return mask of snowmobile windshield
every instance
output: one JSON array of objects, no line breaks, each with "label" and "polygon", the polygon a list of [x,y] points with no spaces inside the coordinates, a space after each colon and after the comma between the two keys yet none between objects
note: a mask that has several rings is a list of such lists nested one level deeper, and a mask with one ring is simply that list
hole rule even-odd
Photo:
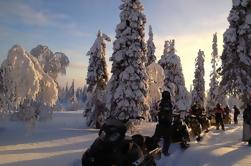
[{"label": "snowmobile windshield", "polygon": [[99,137],[99,138],[105,142],[113,142],[117,141],[123,137],[122,133],[121,133],[120,129],[114,126],[106,126],[106,127],[101,133]]}]

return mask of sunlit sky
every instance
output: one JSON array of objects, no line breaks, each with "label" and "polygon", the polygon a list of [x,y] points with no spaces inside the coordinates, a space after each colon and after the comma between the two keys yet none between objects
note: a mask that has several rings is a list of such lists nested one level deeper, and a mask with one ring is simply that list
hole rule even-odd
[{"label": "sunlit sky", "polygon": [[[122,0],[0,0],[0,61],[2,62],[7,56],[8,50],[15,44],[19,44],[29,51],[39,44],[47,45],[54,52],[58,51],[66,53],[70,60],[70,66],[68,67],[66,76],[60,76],[58,81],[62,86],[74,79],[77,86],[84,86],[89,57],[85,56],[87,52],[92,45],[96,37],[97,32],[99,29],[108,35],[114,40],[116,26],[119,22],[119,15],[120,11],[118,8]],[[141,0],[145,10],[144,12],[147,18],[146,31],[146,41],[148,38],[148,24],[152,25],[154,36],[154,40],[156,47],[156,54],[158,61],[162,54],[165,40],[175,39],[177,53],[181,58],[187,88],[189,89],[194,77],[194,63],[199,49],[203,50],[206,56],[205,67],[206,72],[205,77],[207,90],[209,86],[209,76],[211,69],[211,58],[213,33],[217,32],[219,53],[221,54],[222,50],[222,35],[228,26],[227,17],[231,8],[232,0]],[[107,62],[112,53],[112,42],[107,44]],[[112,64],[108,61],[109,69]]]}]

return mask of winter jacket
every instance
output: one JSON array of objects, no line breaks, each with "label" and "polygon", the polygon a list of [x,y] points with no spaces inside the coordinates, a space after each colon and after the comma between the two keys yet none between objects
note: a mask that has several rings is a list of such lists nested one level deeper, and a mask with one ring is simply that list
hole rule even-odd
[{"label": "winter jacket", "polygon": [[240,113],[239,109],[236,107],[234,107],[234,116],[238,116]]},{"label": "winter jacket", "polygon": [[244,110],[243,115],[243,119],[245,123],[250,124],[251,124],[251,107],[248,107]]},{"label": "winter jacket", "polygon": [[199,108],[194,105],[194,107],[193,105],[190,111],[190,112],[192,115],[196,115],[197,117],[202,115],[203,111],[203,109],[201,108]]},{"label": "winter jacket", "polygon": [[227,116],[231,111],[228,107],[225,108],[224,107],[224,112]]},{"label": "winter jacket", "polygon": [[172,111],[173,105],[172,107],[171,101],[168,101],[162,100],[159,106],[160,112],[159,110],[158,117],[160,126],[161,125],[171,125],[172,121]]},{"label": "winter jacket", "polygon": [[223,115],[224,111],[223,109],[219,107],[220,108],[216,108],[214,109],[216,121],[217,120],[219,121],[223,119]]}]

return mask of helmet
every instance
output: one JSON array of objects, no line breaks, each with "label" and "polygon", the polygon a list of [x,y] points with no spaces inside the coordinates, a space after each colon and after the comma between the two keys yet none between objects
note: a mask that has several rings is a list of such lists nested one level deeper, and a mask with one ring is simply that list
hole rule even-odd
[{"label": "helmet", "polygon": [[121,121],[117,119],[107,119],[101,129],[99,133],[99,137],[104,141],[109,142],[115,142],[124,138],[125,134],[127,130],[127,128],[125,124]]},{"label": "helmet", "polygon": [[165,99],[170,99],[171,97],[170,92],[168,91],[163,91],[162,94],[162,98]]}]

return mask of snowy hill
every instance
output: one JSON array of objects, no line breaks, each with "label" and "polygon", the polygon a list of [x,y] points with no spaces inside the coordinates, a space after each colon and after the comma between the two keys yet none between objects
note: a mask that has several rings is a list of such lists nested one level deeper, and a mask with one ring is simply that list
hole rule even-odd
[{"label": "snowy hill", "polygon": [[[72,166],[80,166],[81,155],[85,150],[94,140],[97,136],[99,130],[89,129],[85,126],[85,122],[82,117],[82,111],[75,112],[55,112],[51,121],[37,123],[35,128],[32,132],[28,132],[30,126],[26,126],[22,123],[5,121],[0,123],[0,166],[40,166],[49,165]],[[158,161],[158,165],[163,166],[235,166],[246,166],[251,165],[251,154],[250,147],[241,142],[242,127],[240,123],[238,126],[230,125],[226,127],[226,131],[217,131],[213,129],[206,135],[201,143],[191,142],[191,147],[185,151],[181,151],[178,145],[172,145],[170,150],[171,155],[167,157],[162,156],[161,160]],[[147,135],[151,135],[154,131],[155,125],[154,123],[147,123],[137,128],[137,132]]]}]

